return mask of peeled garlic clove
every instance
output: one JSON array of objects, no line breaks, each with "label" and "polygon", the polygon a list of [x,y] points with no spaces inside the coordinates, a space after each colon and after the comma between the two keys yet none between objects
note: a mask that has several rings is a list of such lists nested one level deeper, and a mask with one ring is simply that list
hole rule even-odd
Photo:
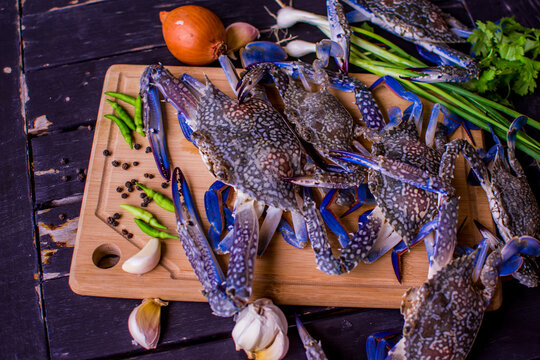
[{"label": "peeled garlic clove", "polygon": [[256,360],[279,360],[284,358],[288,350],[289,346],[289,341],[287,336],[283,332],[279,331],[271,345],[265,349],[261,351],[254,353]]},{"label": "peeled garlic clove", "polygon": [[[280,359],[286,354],[288,347],[288,340],[286,335],[288,330],[286,318],[280,309],[273,304],[271,300],[262,298],[257,300],[238,313],[236,319],[236,324],[233,330],[232,335],[237,350],[244,350],[249,358],[259,358],[260,354],[264,353],[265,359]],[[279,343],[273,345],[277,338]],[[274,346],[271,350],[267,351],[271,346]],[[274,357],[278,355],[282,357]]]},{"label": "peeled garlic clove", "polygon": [[296,58],[301,57],[308,54],[315,53],[316,51],[316,44],[314,43],[301,40],[293,40],[288,42],[284,48],[287,54],[291,56]]},{"label": "peeled garlic clove", "polygon": [[247,23],[243,22],[237,22],[228,26],[226,29],[227,44],[229,52],[231,53],[243,47],[252,41],[258,38],[260,34],[257,28]]},{"label": "peeled garlic clove", "polygon": [[160,240],[155,238],[151,238],[143,248],[136,254],[124,262],[122,266],[123,270],[129,273],[141,275],[154,269],[158,264],[160,260],[161,256],[161,244]]},{"label": "peeled garlic clove", "polygon": [[167,307],[168,303],[159,299],[153,299],[149,298],[143,300],[142,304],[133,309],[128,320],[128,328],[132,337],[138,344],[146,349],[152,349],[156,348],[159,339],[160,331],[160,314],[162,305]]}]

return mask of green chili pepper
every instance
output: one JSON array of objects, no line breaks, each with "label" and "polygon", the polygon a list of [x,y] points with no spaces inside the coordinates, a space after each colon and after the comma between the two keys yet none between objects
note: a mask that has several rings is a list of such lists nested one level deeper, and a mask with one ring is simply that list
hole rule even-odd
[{"label": "green chili pepper", "polygon": [[164,209],[171,212],[175,212],[174,205],[173,201],[166,196],[154,190],[148,188],[141,184],[137,182],[137,186],[138,186],[143,189],[143,190],[149,198],[153,199],[156,203],[157,204]]},{"label": "green chili pepper", "polygon": [[145,132],[143,130],[144,124],[143,126],[142,111],[142,100],[140,94],[135,100],[134,120],[137,132],[144,137],[146,136]]},{"label": "green chili pepper", "polygon": [[106,118],[110,119],[115,122],[118,126],[120,130],[123,137],[130,147],[132,150],[133,146],[133,141],[132,136],[130,130],[124,122],[119,118],[113,115],[108,114],[103,116],[107,117]]},{"label": "green chili pepper", "polygon": [[105,92],[106,95],[116,98],[130,104],[135,106],[136,104],[136,99],[133,97],[129,95],[121,93],[115,92]]},{"label": "green chili pepper", "polygon": [[106,100],[113,108],[117,114],[120,119],[132,130],[135,130],[135,125],[132,118],[130,116],[122,106],[108,99],[106,99]]},{"label": "green chili pepper", "polygon": [[148,211],[145,210],[137,207],[125,204],[119,206],[132,214],[135,218],[140,219],[147,223],[156,228],[164,229],[168,229],[164,225],[160,224],[153,214]]},{"label": "green chili pepper", "polygon": [[143,232],[152,237],[164,239],[171,238],[178,239],[178,236],[168,234],[166,232],[155,229],[148,224],[143,221],[139,219],[135,218],[134,221]]}]

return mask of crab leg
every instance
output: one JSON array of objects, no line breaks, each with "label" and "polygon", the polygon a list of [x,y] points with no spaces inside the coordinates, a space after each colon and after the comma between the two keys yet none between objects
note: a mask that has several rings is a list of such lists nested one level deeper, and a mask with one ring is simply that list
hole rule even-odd
[{"label": "crab leg", "polygon": [[227,276],[227,293],[240,303],[247,304],[251,293],[255,260],[258,246],[259,230],[258,216],[254,207],[254,200],[249,198],[247,195],[241,192],[237,192],[235,207],[234,237],[232,247],[230,251],[229,265]]},{"label": "crab leg", "polygon": [[302,323],[297,314],[295,314],[296,323],[298,332],[301,340],[305,349],[306,357],[309,360],[328,360],[322,348],[320,340],[319,342],[311,336]]},{"label": "crab leg", "polygon": [[208,300],[214,314],[218,316],[227,317],[231,316],[241,308],[243,304],[235,302],[225,291],[225,277],[202,230],[189,188],[185,178],[179,168],[175,168],[173,174],[172,195],[175,207],[177,222],[177,230],[183,247],[187,257],[196,275],[203,287],[203,294]]},{"label": "crab leg", "polygon": [[231,187],[219,181],[215,181],[205,193],[204,199],[206,216],[210,224],[210,227],[208,231],[208,236],[215,249],[221,240],[221,236],[224,230],[233,224],[229,223],[225,211],[227,211],[226,205],[226,201]]},{"label": "crab leg", "polygon": [[434,67],[416,68],[411,68],[407,69],[423,74],[418,77],[402,77],[405,79],[414,81],[431,83],[436,82],[466,82],[467,80],[477,78],[479,74],[480,69],[476,61],[472,58],[442,43],[438,44],[418,41],[417,44],[432,53],[438,56],[442,59],[456,65],[443,65]]}]

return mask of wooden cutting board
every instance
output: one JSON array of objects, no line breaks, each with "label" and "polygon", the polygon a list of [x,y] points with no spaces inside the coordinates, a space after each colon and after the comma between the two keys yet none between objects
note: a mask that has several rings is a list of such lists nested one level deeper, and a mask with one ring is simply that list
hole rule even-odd
[{"label": "wooden cutting board", "polygon": [[[161,189],[162,180],[158,173],[151,153],[145,153],[147,139],[134,132],[135,142],[143,145],[140,150],[130,149],[123,139],[116,125],[103,116],[114,112],[103,95],[101,99],[70,275],[70,285],[74,292],[85,295],[131,298],[158,297],[167,300],[206,301],[200,292],[202,288],[194,274],[178,239],[163,240],[163,255],[160,265],[149,273],[139,276],[123,272],[121,264],[144,246],[149,237],[140,231],[129,214],[118,206],[123,203],[139,206],[141,202],[138,190],[128,194],[124,185],[126,181],[137,179],[149,187],[170,195],[170,186],[165,190]],[[398,283],[393,273],[389,253],[373,264],[361,264],[350,273],[339,276],[327,275],[316,269],[312,248],[296,249],[287,244],[279,235],[275,235],[265,254],[257,259],[254,281],[253,298],[270,297],[278,304],[392,308],[398,308],[403,294],[409,287],[421,284],[427,276],[427,256],[423,245],[417,246],[403,257],[403,284]],[[181,167],[187,178],[206,230],[208,225],[204,214],[204,193],[214,180],[204,165],[196,148],[183,138],[174,108],[167,104],[165,117],[168,147],[173,165]],[[460,244],[471,245],[481,239],[472,222],[475,218],[493,230],[494,226],[490,214],[486,197],[480,188],[468,186],[465,181],[467,172],[463,159],[459,159],[456,167],[455,186],[460,197],[459,224],[465,222],[459,236]],[[107,72],[102,91],[116,91],[136,96],[139,89],[139,78],[146,66],[126,65],[113,65]],[[185,67],[168,67],[176,75],[187,73],[202,81],[205,73],[215,85],[229,95],[233,94],[220,68]],[[384,113],[392,105],[404,109],[408,104],[385,87],[379,87],[373,92]],[[147,209],[153,214],[175,234],[175,216],[151,202]],[[356,118],[360,117],[351,93],[335,93]],[[351,232],[357,230],[356,220],[360,211],[343,219]],[[106,219],[116,213],[122,214],[117,227],[108,225]],[[353,75],[369,85],[377,78],[373,75],[360,74]],[[113,159],[131,165],[128,170],[112,166]],[[473,132],[477,146],[482,144],[481,132]],[[135,235],[129,240],[120,232],[123,228]],[[115,190],[119,186],[129,196],[125,199]],[[426,103],[425,117],[429,115],[431,104]],[[145,173],[155,174],[153,179],[144,178]],[[220,256],[220,260],[225,267],[227,256]],[[104,149],[111,151],[111,156],[103,156]],[[455,136],[464,137],[463,132],[459,129]],[[122,103],[128,111],[132,112],[132,107]],[[337,241],[333,237],[333,247],[337,250]],[[140,162],[138,166],[133,165],[134,160]],[[108,267],[117,260],[116,265]]]}]

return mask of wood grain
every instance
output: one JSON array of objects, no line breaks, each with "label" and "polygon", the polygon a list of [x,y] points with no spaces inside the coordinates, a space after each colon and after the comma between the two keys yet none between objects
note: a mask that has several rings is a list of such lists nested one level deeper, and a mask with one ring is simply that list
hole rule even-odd
[{"label": "wood grain", "polygon": [[[171,300],[204,301],[199,284],[190,267],[177,240],[164,240],[165,250],[160,267],[141,277],[132,276],[123,272],[119,265],[109,269],[99,269],[92,261],[92,254],[101,244],[111,244],[121,256],[120,264],[144,245],[148,238],[133,225],[129,215],[121,212],[118,204],[125,203],[137,205],[141,200],[134,192],[125,201],[114,191],[116,187],[133,178],[142,180],[153,188],[158,188],[162,180],[158,176],[152,180],[144,179],[142,175],[147,172],[156,173],[152,155],[130,149],[120,136],[117,128],[103,118],[103,114],[113,112],[102,99],[96,129],[71,272],[70,284],[75,292],[87,295],[110,296],[139,298],[152,296]],[[404,291],[411,286],[420,284],[425,278],[427,271],[426,252],[420,247],[413,248],[404,258],[403,284],[399,284],[393,275],[389,254],[372,265],[360,264],[352,273],[334,277],[315,270],[314,256],[310,247],[300,250],[292,248],[276,236],[264,256],[256,262],[253,297],[270,297],[280,304],[379,307],[398,307]],[[204,193],[213,181],[195,148],[182,138],[173,107],[166,106],[167,141],[173,164],[182,168],[190,184],[200,211]],[[491,220],[486,202],[478,196],[482,190],[467,187],[464,181],[466,173],[463,161],[457,163],[456,188],[461,197],[460,216],[462,220],[466,217],[490,224]],[[143,66],[118,65],[110,68],[105,79],[104,89],[136,95]],[[216,68],[171,67],[174,74],[186,72],[201,80],[204,73],[221,89],[232,95],[221,70]],[[407,103],[394,96],[388,89],[381,87],[374,92],[384,109],[395,105],[405,107]],[[171,229],[175,228],[174,215],[160,210],[154,203],[149,209],[157,214],[160,221]],[[140,161],[140,165],[125,172],[111,166],[112,159],[124,162]],[[478,237],[468,222],[460,235],[469,245]],[[338,93],[339,97],[356,117],[360,115],[353,104],[352,94]],[[122,214],[121,225],[115,229],[107,225],[105,219],[116,212]],[[136,235],[130,242],[119,234],[124,227]],[[355,216],[346,218],[346,226],[355,231]],[[359,75],[360,79],[370,83],[377,77],[370,75]],[[104,157],[101,152],[106,148],[112,152],[112,156]],[[145,143],[145,139],[136,134],[136,142]]]},{"label": "wood grain", "polygon": [[1,252],[0,271],[0,354],[3,359],[42,359],[47,357],[47,344],[45,328],[41,310],[41,295],[38,254],[34,240],[34,231],[30,176],[24,118],[24,97],[21,90],[24,87],[22,69],[20,65],[19,3],[14,0],[1,0],[0,5],[0,43],[2,47],[0,54],[0,108],[4,117],[0,124],[0,152],[3,156],[1,171],[0,191],[2,195],[0,202],[0,221],[2,228],[0,235]]}]

